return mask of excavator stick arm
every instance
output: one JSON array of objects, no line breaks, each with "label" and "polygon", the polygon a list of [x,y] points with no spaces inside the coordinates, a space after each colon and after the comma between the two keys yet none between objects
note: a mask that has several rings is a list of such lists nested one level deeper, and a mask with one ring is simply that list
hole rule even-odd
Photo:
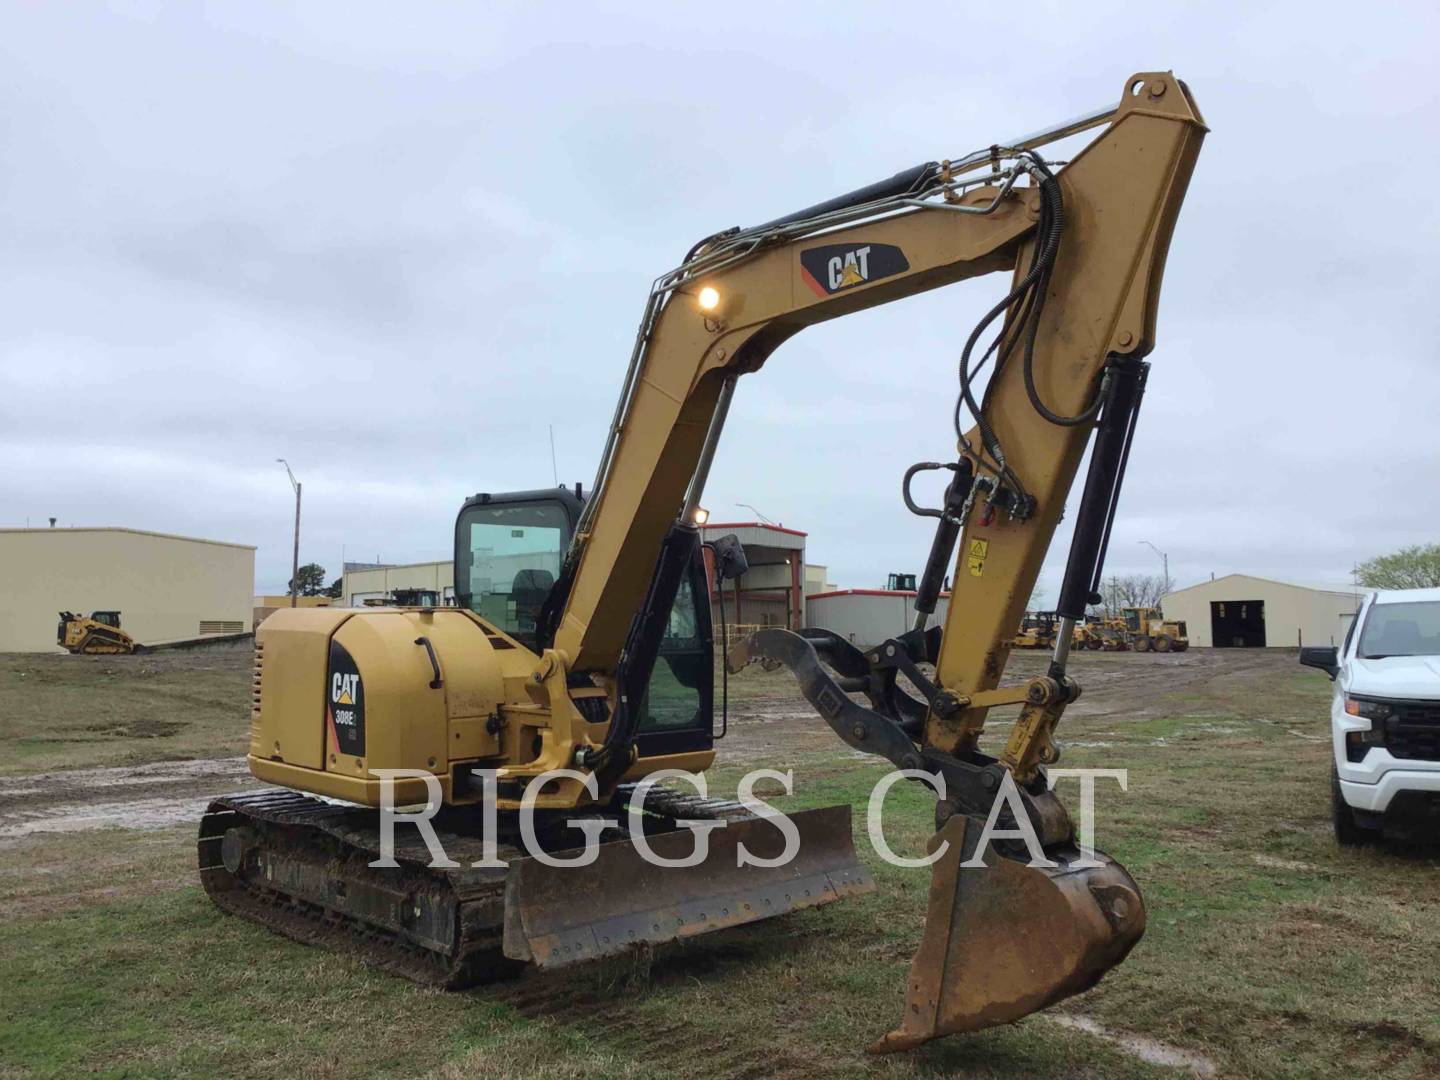
[{"label": "excavator stick arm", "polygon": [[[969,386],[979,326],[962,352],[962,398],[975,423],[959,436],[957,466],[916,604],[921,616],[913,630],[862,655],[821,632],[762,631],[740,646],[733,661],[762,660],[790,666],[807,698],[842,740],[906,768],[928,768],[949,783],[937,810],[937,851],[925,936],[914,959],[904,1022],[874,1048],[881,1052],[1014,1019],[1088,987],[1128,953],[1144,930],[1144,906],[1134,880],[1102,852],[1082,852],[1042,769],[1060,757],[1054,729],[1080,689],[1064,672],[1074,629],[1100,573],[1155,338],[1158,296],[1170,238],[1206,128],[1185,86],[1167,72],[1135,75],[1101,135],[1056,171],[1032,154],[992,150],[990,184],[924,203],[926,177],[952,178],[957,166],[918,171],[764,226],[745,250],[746,234],[710,242],[721,256],[706,263],[706,248],[648,313],[591,507],[572,548],[573,579],[555,642],[583,668],[608,669],[624,646],[623,619],[639,603],[662,531],[696,505],[737,376],[758,370],[777,346],[807,325],[988,271],[1011,270],[1014,290],[990,314],[1000,319],[995,366],[981,402]],[[1092,432],[1099,430],[1062,590],[1049,673],[1012,692],[999,686],[1014,637]],[[980,843],[989,808],[1004,783],[1015,783],[1022,810],[1044,846],[1045,866]],[[990,758],[977,748],[989,706],[1014,700],[1023,705],[1001,756]],[[952,556],[954,585],[942,635],[936,640],[925,624]],[[834,227],[812,241],[804,222],[862,213],[882,206],[890,216]],[[897,688],[898,673],[920,690],[922,701]],[[970,863],[983,846],[989,865]]]}]

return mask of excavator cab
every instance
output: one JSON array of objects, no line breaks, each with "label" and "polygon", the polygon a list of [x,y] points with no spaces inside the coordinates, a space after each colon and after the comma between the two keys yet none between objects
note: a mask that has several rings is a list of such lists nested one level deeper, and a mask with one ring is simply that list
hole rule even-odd
[{"label": "excavator cab", "polygon": [[[565,487],[496,494],[480,493],[465,501],[456,521],[454,572],[457,606],[467,608],[538,653],[548,644],[547,609],[586,498],[579,484],[573,489]],[[640,757],[711,750],[714,671],[713,640],[708,581],[703,557],[697,548],[681,583],[661,642],[655,668],[642,702],[637,747]]]}]

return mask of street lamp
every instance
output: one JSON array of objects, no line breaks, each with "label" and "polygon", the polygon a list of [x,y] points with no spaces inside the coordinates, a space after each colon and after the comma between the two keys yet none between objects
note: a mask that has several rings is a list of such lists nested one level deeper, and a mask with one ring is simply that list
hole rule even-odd
[{"label": "street lamp", "polygon": [[739,507],[749,509],[764,523],[768,525],[775,525],[775,523],[751,504],[739,503],[735,503]]},{"label": "street lamp", "polygon": [[1152,543],[1147,540],[1141,540],[1140,543],[1151,548],[1162,560],[1163,570],[1163,582],[1162,595],[1169,592],[1171,582],[1168,571],[1168,554],[1162,551]]},{"label": "street lamp", "polygon": [[296,479],[287,461],[281,457],[275,460],[284,466],[295,493],[295,513],[294,540],[292,562],[292,574],[290,594],[292,608],[296,608],[299,584],[298,579],[298,564],[302,485]]}]

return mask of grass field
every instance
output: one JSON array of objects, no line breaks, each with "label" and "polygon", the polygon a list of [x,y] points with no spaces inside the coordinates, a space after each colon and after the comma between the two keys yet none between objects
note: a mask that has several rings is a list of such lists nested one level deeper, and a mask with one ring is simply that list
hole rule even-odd
[{"label": "grass field", "polygon": [[[964,1076],[1356,1075],[1433,1076],[1440,1072],[1440,898],[1435,851],[1338,851],[1329,835],[1325,679],[1297,667],[1292,653],[1191,653],[1175,657],[1082,654],[1074,671],[1087,693],[1065,718],[1066,764],[1128,768],[1129,792],[1100,789],[1098,841],[1139,880],[1149,905],[1149,929],[1133,955],[1094,990],[1020,1023],[879,1060],[863,1049],[898,1019],[909,957],[921,933],[928,873],[895,869],[875,858],[859,826],[856,843],[880,886],[871,896],[619,960],[450,995],[419,989],[348,960],[291,943],[214,911],[193,882],[192,826],[35,832],[0,839],[0,964],[7,977],[6,1007],[0,1015],[0,1072],[11,1074],[394,1076]],[[0,808],[34,808],[50,782],[25,773],[197,754],[220,756],[242,751],[244,659],[148,675],[66,658],[28,669],[14,657],[2,661],[5,759]],[[813,720],[782,674],[747,673],[733,683],[732,738],[711,787],[723,791],[756,763],[795,768],[794,808],[850,801],[860,815],[880,767],[849,752]],[[886,823],[894,847],[917,855],[930,832],[930,801],[920,790],[895,789]],[[122,724],[185,725],[167,734],[117,734]]]},{"label": "grass field", "polygon": [[223,756],[244,753],[248,738],[249,648],[224,648],[213,651],[179,652],[137,656],[73,656],[61,654],[0,654],[0,775],[165,760]]}]

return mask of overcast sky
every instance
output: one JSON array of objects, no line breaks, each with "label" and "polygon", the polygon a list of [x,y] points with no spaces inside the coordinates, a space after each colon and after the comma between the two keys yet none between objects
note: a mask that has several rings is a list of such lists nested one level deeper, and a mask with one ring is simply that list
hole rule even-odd
[{"label": "overcast sky", "polygon": [[[292,494],[277,457],[287,457],[306,487],[302,561],[448,559],[454,515],[468,493],[550,485],[553,423],[560,481],[591,480],[650,281],[704,234],[773,217],[930,159],[956,155],[1114,101],[1132,71],[1171,68],[1189,83],[1211,128],[1171,248],[1150,385],[1107,569],[1158,573],[1153,541],[1182,585],[1235,570],[1305,582],[1346,582],[1355,560],[1440,536],[1440,214],[1433,185],[1440,161],[1435,4],[963,5],[881,9],[872,4],[48,4],[4,0],[0,36],[0,274],[0,525],[120,525],[256,544],[258,590],[281,591],[289,575]],[[1006,284],[991,276],[805,331],[741,384],[705,499],[718,521],[764,515],[809,532],[808,555],[844,587],[882,586],[888,572],[921,569],[931,529],[903,511],[897,484],[910,462],[948,456],[956,358],[967,332]],[[1054,600],[1068,536],[1063,525],[1041,583]]]}]

